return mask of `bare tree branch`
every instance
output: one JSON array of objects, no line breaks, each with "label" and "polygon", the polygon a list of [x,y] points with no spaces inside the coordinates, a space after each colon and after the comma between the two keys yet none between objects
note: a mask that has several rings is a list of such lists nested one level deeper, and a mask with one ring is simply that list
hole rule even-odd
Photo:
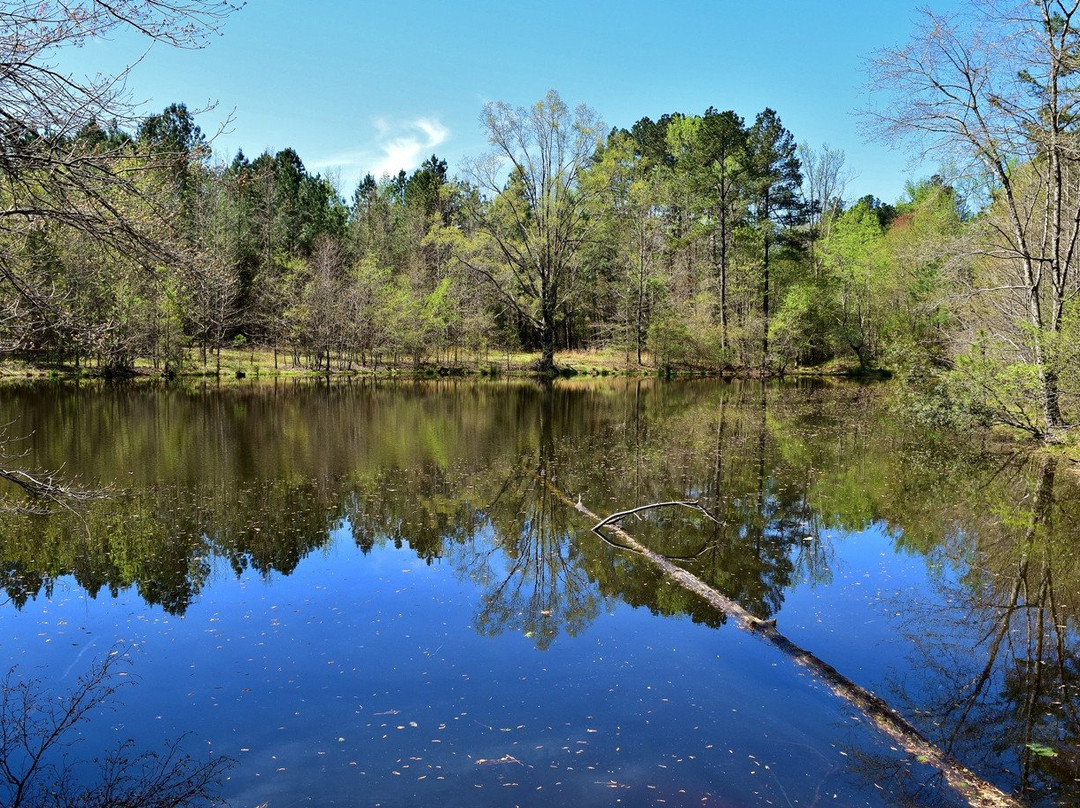
[{"label": "bare tree branch", "polygon": [[232,762],[224,756],[198,761],[182,751],[180,739],[160,750],[137,754],[129,740],[97,760],[99,780],[89,785],[76,780],[72,770],[75,763],[67,756],[81,729],[100,709],[112,706],[120,685],[118,666],[131,663],[123,649],[115,649],[96,661],[68,693],[58,695],[48,692],[42,679],[22,676],[13,666],[0,683],[0,804],[5,808],[114,808],[191,808],[213,804],[215,790]]}]

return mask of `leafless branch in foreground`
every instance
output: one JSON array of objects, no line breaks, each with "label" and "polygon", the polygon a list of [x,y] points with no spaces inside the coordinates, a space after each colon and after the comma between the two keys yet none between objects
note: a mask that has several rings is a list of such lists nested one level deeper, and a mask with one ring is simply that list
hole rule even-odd
[{"label": "leafless branch in foreground", "polygon": [[32,472],[16,467],[19,460],[27,456],[28,451],[12,455],[6,448],[19,439],[8,437],[8,424],[0,427],[0,479],[8,482],[20,489],[26,497],[21,501],[10,501],[0,508],[26,513],[43,514],[51,513],[55,507],[78,513],[76,508],[91,501],[107,498],[110,494],[107,490],[81,487],[61,475],[61,470]]},{"label": "leafless branch in foreground", "polygon": [[81,735],[81,728],[103,708],[117,707],[114,697],[124,680],[118,666],[130,664],[130,659],[122,649],[115,649],[94,663],[67,694],[57,696],[49,691],[41,678],[23,678],[15,667],[10,668],[0,683],[0,807],[5,808],[164,808],[192,808],[214,804],[215,791],[232,761],[221,756],[199,761],[182,751],[179,740],[169,744],[161,751],[136,753],[132,740],[126,741],[94,762],[99,772],[95,783],[76,780],[72,770],[83,763],[68,756]]}]

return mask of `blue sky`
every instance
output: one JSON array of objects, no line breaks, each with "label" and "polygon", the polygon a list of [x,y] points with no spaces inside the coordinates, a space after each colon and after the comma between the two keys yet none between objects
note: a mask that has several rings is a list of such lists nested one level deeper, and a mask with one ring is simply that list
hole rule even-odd
[{"label": "blue sky", "polygon": [[[608,126],[628,127],[644,115],[655,119],[665,112],[702,113],[708,106],[734,110],[750,122],[761,109],[772,106],[798,141],[844,149],[854,178],[846,190],[849,200],[870,193],[892,203],[902,194],[906,179],[933,174],[934,164],[912,165],[908,154],[866,141],[854,112],[867,105],[866,60],[877,48],[906,41],[922,3],[915,0],[813,2],[809,0],[670,0],[666,2],[587,0],[379,0],[249,0],[206,48],[191,52],[152,46],[132,72],[128,89],[152,113],[177,100],[194,109],[218,105],[198,117],[204,131],[212,134],[231,113],[232,123],[213,143],[223,160],[242,148],[248,156],[292,146],[309,169],[336,177],[343,195],[349,196],[362,174],[411,170],[433,152],[448,160],[452,174],[460,171],[463,159],[487,150],[478,119],[483,103],[498,99],[518,106],[535,102],[553,87],[570,106],[584,102],[598,111]],[[64,66],[79,72],[108,71],[145,53],[145,43],[123,37],[107,43],[92,43],[64,55]],[[961,0],[942,0],[932,5],[939,10],[962,5]]]}]

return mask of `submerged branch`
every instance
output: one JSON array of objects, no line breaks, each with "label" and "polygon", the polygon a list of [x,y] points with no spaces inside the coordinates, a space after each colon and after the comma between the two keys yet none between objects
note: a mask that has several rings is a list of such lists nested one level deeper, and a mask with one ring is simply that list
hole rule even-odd
[{"label": "submerged branch", "polygon": [[[623,516],[652,508],[674,505],[703,508],[695,502],[656,503],[620,512],[603,519],[589,510],[578,497],[577,503],[546,479],[545,483],[559,499],[595,522],[594,533],[606,527],[621,541],[622,547],[643,556],[668,579],[700,597],[731,620],[738,628],[749,632],[771,644],[798,665],[810,672],[838,696],[859,709],[883,732],[903,747],[908,754],[934,767],[941,773],[951,789],[974,808],[1023,808],[1023,804],[976,774],[931,741],[884,700],[846,677],[826,662],[793,642],[778,630],[774,620],[762,620],[694,575],[673,563],[670,559],[647,548],[614,522]],[[603,537],[614,546],[621,546]]]},{"label": "submerged branch", "polygon": [[84,502],[102,498],[106,495],[102,491],[83,489],[64,483],[54,473],[49,473],[36,477],[20,469],[0,469],[0,479],[6,480],[21,488],[26,493],[34,499],[44,499],[60,503]]},{"label": "submerged branch", "polygon": [[48,503],[73,512],[77,506],[92,501],[106,498],[109,494],[106,490],[82,488],[63,478],[59,471],[29,472],[14,466],[11,462],[26,456],[27,452],[15,455],[10,454],[4,450],[14,439],[8,437],[6,424],[0,427],[0,466],[0,480],[8,482],[20,489],[28,497],[27,501],[0,505],[0,509],[8,509],[26,513],[45,514],[50,513],[50,507],[41,503]]},{"label": "submerged branch", "polygon": [[[648,510],[664,507],[678,506],[690,508],[698,511],[714,522],[720,523],[698,500],[686,501],[678,501],[658,502],[614,513],[599,522],[591,529],[595,532],[608,525],[621,520],[627,516],[639,513]],[[575,507],[581,504],[579,500]]]}]

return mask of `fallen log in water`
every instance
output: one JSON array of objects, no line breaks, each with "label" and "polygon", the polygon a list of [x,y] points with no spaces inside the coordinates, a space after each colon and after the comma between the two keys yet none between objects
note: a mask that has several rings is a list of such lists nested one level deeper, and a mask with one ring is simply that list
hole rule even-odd
[{"label": "fallen log in water", "polygon": [[682,501],[657,503],[619,512],[603,519],[592,512],[578,498],[577,503],[545,479],[544,484],[562,501],[593,521],[595,533],[607,540],[600,531],[606,529],[616,536],[623,547],[644,557],[667,578],[699,596],[716,609],[726,615],[738,628],[751,633],[776,647],[797,664],[810,672],[838,696],[858,708],[881,730],[920,762],[936,768],[949,786],[973,808],[1024,808],[1023,803],[977,775],[927,738],[882,699],[844,676],[829,664],[794,643],[777,629],[775,620],[763,620],[753,615],[739,604],[711,587],[697,577],[673,563],[666,557],[648,549],[615,522],[625,516],[658,507],[679,506],[696,508],[712,518],[699,503]]}]

